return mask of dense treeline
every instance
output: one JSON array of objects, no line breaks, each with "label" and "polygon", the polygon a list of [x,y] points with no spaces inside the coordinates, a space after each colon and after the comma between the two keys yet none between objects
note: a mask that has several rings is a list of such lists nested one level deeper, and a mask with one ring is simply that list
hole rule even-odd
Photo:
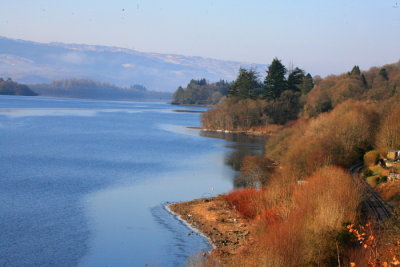
[{"label": "dense treeline", "polygon": [[171,95],[168,93],[149,91],[142,85],[134,85],[129,88],[123,88],[112,84],[101,82],[85,79],[69,79],[65,80],[54,81],[49,84],[39,84],[31,85],[32,88],[41,95],[45,96],[74,98],[95,99],[118,100],[163,100],[165,101],[170,99]]},{"label": "dense treeline", "polygon": [[261,100],[244,99],[238,100],[235,98],[229,97],[221,102],[217,107],[208,111],[203,114],[202,119],[202,124],[208,129],[220,129],[235,130],[248,129],[252,127],[268,123],[271,121],[265,114],[264,116],[265,102]]},{"label": "dense treeline", "polygon": [[[310,74],[306,74],[303,70],[296,68],[288,72],[278,59],[274,59],[268,69],[265,79],[261,82],[256,72],[252,70],[240,69],[237,79],[230,86],[227,99],[222,101],[216,108],[204,114],[202,122],[205,127],[209,129],[242,130],[247,130],[252,127],[268,124],[283,124],[301,117],[316,117],[320,114],[331,110],[342,102],[350,99],[364,101],[380,101],[390,99],[399,95],[398,88],[400,81],[400,62],[384,66],[380,68],[375,67],[363,73],[357,65],[348,73],[336,76],[332,75],[322,79],[317,76],[313,78]],[[258,112],[248,112],[256,107]]]},{"label": "dense treeline", "polygon": [[241,68],[237,78],[229,88],[227,99],[218,105],[216,109],[204,114],[202,121],[203,125],[209,129],[242,130],[247,130],[252,127],[263,125],[267,123],[274,124],[284,124],[289,121],[297,119],[298,115],[302,109],[305,97],[314,86],[314,81],[309,73],[306,74],[303,70],[296,68],[288,72],[286,68],[279,59],[275,58],[267,70],[267,74],[263,82],[259,78],[258,73],[253,70],[248,70]]},{"label": "dense treeline", "polygon": [[2,78],[0,78],[0,95],[14,95],[31,96],[35,96],[38,95],[27,86],[13,81],[9,78],[6,81]]},{"label": "dense treeline", "polygon": [[228,89],[231,84],[223,80],[214,83],[210,83],[205,79],[198,80],[191,80],[186,88],[179,87],[174,93],[173,96],[172,104],[182,104],[205,105],[214,105],[218,103],[221,99],[223,97],[227,95]]}]

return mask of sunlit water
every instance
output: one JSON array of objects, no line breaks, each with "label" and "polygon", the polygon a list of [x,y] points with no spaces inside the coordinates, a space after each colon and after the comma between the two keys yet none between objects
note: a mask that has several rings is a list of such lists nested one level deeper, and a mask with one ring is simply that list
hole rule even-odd
[{"label": "sunlit water", "polygon": [[[51,98],[0,96],[0,266],[146,266],[180,266],[187,262],[187,256],[210,248],[208,242],[201,236],[190,234],[191,230],[164,209],[166,203],[214,195],[231,190],[236,172],[228,165],[239,151],[259,153],[260,144],[248,144],[200,136],[198,131],[184,128],[199,125],[199,113],[172,112],[176,109],[188,109],[162,104],[59,99]],[[191,107],[190,110],[205,110]],[[246,149],[238,151],[238,146]]]}]

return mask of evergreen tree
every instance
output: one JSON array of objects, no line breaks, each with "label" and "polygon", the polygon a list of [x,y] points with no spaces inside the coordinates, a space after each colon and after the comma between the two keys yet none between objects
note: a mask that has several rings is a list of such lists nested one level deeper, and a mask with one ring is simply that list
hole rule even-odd
[{"label": "evergreen tree", "polygon": [[281,94],[281,93],[287,89],[287,82],[285,76],[287,71],[285,67],[281,62],[279,59],[275,58],[272,62],[267,71],[267,75],[264,81],[264,98],[268,100],[273,100],[278,98]]},{"label": "evergreen tree", "polygon": [[301,94],[305,95],[307,94],[313,89],[314,85],[314,81],[310,73],[309,73],[305,76],[304,76],[302,81],[300,85],[298,86],[301,92]]},{"label": "evergreen tree", "polygon": [[207,85],[207,80],[204,78],[200,80],[199,79],[198,84],[199,86],[203,86]]},{"label": "evergreen tree", "polygon": [[256,93],[258,90],[260,86],[257,73],[253,70],[247,70],[243,68],[239,68],[239,73],[237,78],[230,87],[228,92],[228,96],[235,96],[242,99],[245,98],[254,98],[256,97]]},{"label": "evergreen tree", "polygon": [[287,82],[288,84],[288,89],[297,92],[295,91],[300,91],[299,85],[302,83],[305,77],[304,71],[297,67],[289,74]]},{"label": "evergreen tree", "polygon": [[379,72],[380,75],[386,80],[388,80],[388,74],[386,69],[384,68],[382,68]]},{"label": "evergreen tree", "polygon": [[175,91],[173,95],[173,99],[172,104],[175,104],[184,103],[184,96],[185,92],[183,88],[180,85],[179,88]]},{"label": "evergreen tree", "polygon": [[349,74],[351,76],[360,76],[361,74],[361,72],[359,66],[355,65]]},{"label": "evergreen tree", "polygon": [[365,88],[368,88],[368,83],[364,74],[362,74],[361,77],[362,82]]},{"label": "evergreen tree", "polygon": [[269,118],[271,118],[272,122],[276,124],[284,124],[289,121],[297,119],[298,114],[301,109],[300,96],[300,92],[294,92],[291,90],[285,90],[278,98],[273,101],[269,101],[265,109],[265,112]]}]

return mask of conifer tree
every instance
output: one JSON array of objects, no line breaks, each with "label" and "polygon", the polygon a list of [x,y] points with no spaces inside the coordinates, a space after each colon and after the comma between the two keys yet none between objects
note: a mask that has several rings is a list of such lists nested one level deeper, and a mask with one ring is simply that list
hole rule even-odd
[{"label": "conifer tree", "polygon": [[281,94],[281,93],[287,89],[287,81],[285,77],[287,71],[285,67],[281,62],[279,59],[275,58],[272,62],[267,71],[267,75],[264,81],[264,98],[268,100],[274,100],[278,98]]},{"label": "conifer tree", "polygon": [[228,94],[228,96],[235,96],[241,98],[241,99],[246,98],[254,98],[256,97],[256,93],[258,90],[260,86],[257,73],[253,70],[247,70],[243,68],[239,68],[239,73],[237,78],[234,82],[229,89]]},{"label": "conifer tree", "polygon": [[368,86],[368,83],[364,74],[362,74],[361,77],[362,82],[365,88],[369,87]]},{"label": "conifer tree", "polygon": [[384,68],[382,68],[379,72],[380,75],[386,80],[388,80],[388,74],[386,69]]},{"label": "conifer tree", "polygon": [[302,81],[300,85],[298,86],[301,92],[301,94],[305,95],[307,94],[313,89],[314,85],[314,81],[310,73],[309,73],[305,76],[304,76]]},{"label": "conifer tree", "polygon": [[361,72],[359,66],[355,65],[351,71],[350,74],[352,76],[360,76],[361,74]]},{"label": "conifer tree", "polygon": [[288,89],[294,91],[300,91],[299,85],[303,82],[303,80],[305,77],[304,71],[297,67],[289,74],[287,82],[288,84]]}]

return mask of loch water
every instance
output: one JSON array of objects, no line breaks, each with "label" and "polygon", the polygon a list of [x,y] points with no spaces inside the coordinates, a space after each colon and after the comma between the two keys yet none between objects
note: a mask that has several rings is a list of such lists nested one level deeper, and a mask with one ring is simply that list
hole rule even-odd
[{"label": "loch water", "polygon": [[[147,266],[181,266],[185,264],[189,255],[210,249],[210,245],[204,237],[195,234],[166,210],[165,204],[210,196],[229,191],[234,187],[238,160],[245,155],[262,153],[262,140],[240,136],[217,136],[203,133],[185,126],[199,126],[200,112],[207,108],[174,106],[161,103],[120,102],[34,97],[0,96],[0,266]],[[189,110],[197,112],[176,112],[176,110],[185,111]]]}]

